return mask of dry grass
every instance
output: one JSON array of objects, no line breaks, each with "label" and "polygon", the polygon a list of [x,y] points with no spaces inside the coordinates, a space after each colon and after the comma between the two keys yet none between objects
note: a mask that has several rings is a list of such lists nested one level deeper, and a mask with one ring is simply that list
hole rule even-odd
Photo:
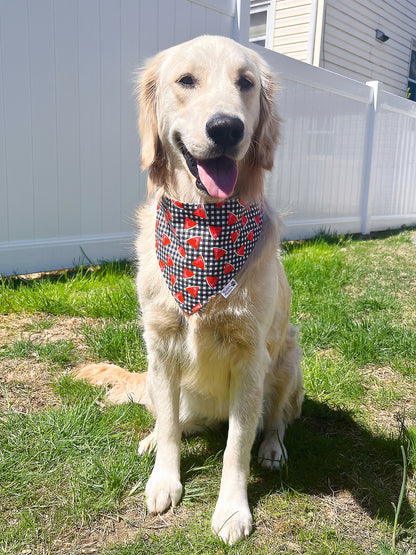
[{"label": "dry grass", "polygon": [[34,361],[6,359],[0,363],[0,412],[6,413],[13,412],[25,414],[34,412],[43,411],[50,408],[59,408],[61,405],[60,399],[55,393],[51,385],[51,375],[47,363]]}]

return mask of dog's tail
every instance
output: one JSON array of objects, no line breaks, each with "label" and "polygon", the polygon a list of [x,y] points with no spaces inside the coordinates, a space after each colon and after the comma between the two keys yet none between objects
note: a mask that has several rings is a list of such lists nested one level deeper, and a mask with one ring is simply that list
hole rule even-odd
[{"label": "dog's tail", "polygon": [[141,373],[134,373],[112,364],[106,363],[100,363],[98,364],[91,364],[84,367],[76,373],[75,378],[81,380],[86,380],[94,385],[107,385],[114,386],[107,392],[107,398],[110,403],[117,404],[121,404],[129,402],[135,402],[140,404],[144,404],[151,409],[151,403],[147,393],[146,382],[147,372]]}]

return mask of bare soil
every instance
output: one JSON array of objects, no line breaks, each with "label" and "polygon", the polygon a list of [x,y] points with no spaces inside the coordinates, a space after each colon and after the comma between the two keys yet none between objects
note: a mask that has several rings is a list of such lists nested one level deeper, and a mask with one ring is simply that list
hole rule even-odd
[{"label": "bare soil", "polygon": [[[50,364],[39,360],[33,356],[29,358],[8,358],[0,359],[0,413],[13,411],[23,413],[42,411],[60,406],[60,402],[52,387],[52,383],[56,380],[57,376]],[[68,317],[46,316],[42,314],[9,314],[0,316],[0,347],[9,346],[18,340],[31,341],[36,344],[49,343],[60,341],[72,341],[79,352],[85,354],[86,349],[80,331],[85,324],[94,325],[95,321],[91,319]]]}]

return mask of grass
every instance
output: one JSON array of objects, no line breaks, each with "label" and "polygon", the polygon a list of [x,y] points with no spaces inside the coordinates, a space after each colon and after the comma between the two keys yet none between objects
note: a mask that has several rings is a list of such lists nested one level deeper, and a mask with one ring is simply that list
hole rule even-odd
[{"label": "grass", "polygon": [[97,328],[84,328],[85,341],[90,348],[92,353],[98,358],[109,360],[116,364],[127,367],[131,370],[143,370],[146,365],[146,354],[144,344],[139,335],[137,321],[131,322],[111,322]]},{"label": "grass", "polygon": [[58,365],[62,367],[69,366],[75,359],[75,347],[72,341],[67,341],[61,340],[54,343],[38,344],[30,340],[20,340],[13,343],[12,345],[3,347],[0,351],[0,358],[18,358],[16,359],[36,357],[43,361]]},{"label": "grass", "polygon": [[96,318],[109,318],[122,321],[133,320],[137,315],[133,277],[134,272],[132,266],[127,263],[114,263],[100,266],[52,273],[41,279],[13,278],[0,281],[0,313],[40,312],[52,315],[65,315]]},{"label": "grass", "polygon": [[[227,554],[416,554],[416,406],[416,260],[415,231],[409,230],[374,235],[370,240],[357,237],[325,237],[284,245],[283,260],[293,290],[292,321],[300,327],[300,341],[303,348],[306,397],[301,418],[287,432],[289,465],[279,473],[265,472],[253,457],[248,492],[257,527],[249,539],[232,547],[224,546],[209,530],[219,484],[226,429],[213,430],[182,441],[182,478],[185,488],[181,506],[161,517],[146,515],[143,492],[154,458],[136,456],[138,442],[153,426],[153,419],[140,405],[104,406],[104,392],[73,380],[70,370],[87,362],[105,360],[139,371],[146,367],[145,349],[137,327],[137,309],[132,266],[123,262],[45,275],[38,278],[19,277],[0,280],[0,554],[35,554],[98,553],[116,555],[176,553]],[[405,475],[402,446],[408,471]]]}]

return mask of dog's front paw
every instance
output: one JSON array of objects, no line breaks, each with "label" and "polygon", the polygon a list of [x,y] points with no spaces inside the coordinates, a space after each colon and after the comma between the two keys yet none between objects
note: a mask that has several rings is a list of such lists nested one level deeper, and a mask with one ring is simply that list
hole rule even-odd
[{"label": "dog's front paw", "polygon": [[258,454],[258,462],[263,467],[270,470],[277,470],[283,467],[287,461],[287,452],[285,447],[276,434],[267,438],[261,443]]},{"label": "dog's front paw", "polygon": [[182,494],[182,485],[178,478],[173,475],[165,473],[163,474],[153,471],[147,483],[145,491],[148,511],[152,514],[161,513],[167,510],[171,506],[175,507],[180,501]]},{"label": "dog's front paw", "polygon": [[212,530],[227,544],[232,545],[244,537],[248,537],[252,529],[252,516],[249,508],[246,502],[238,503],[223,503],[218,501],[212,520]]}]

